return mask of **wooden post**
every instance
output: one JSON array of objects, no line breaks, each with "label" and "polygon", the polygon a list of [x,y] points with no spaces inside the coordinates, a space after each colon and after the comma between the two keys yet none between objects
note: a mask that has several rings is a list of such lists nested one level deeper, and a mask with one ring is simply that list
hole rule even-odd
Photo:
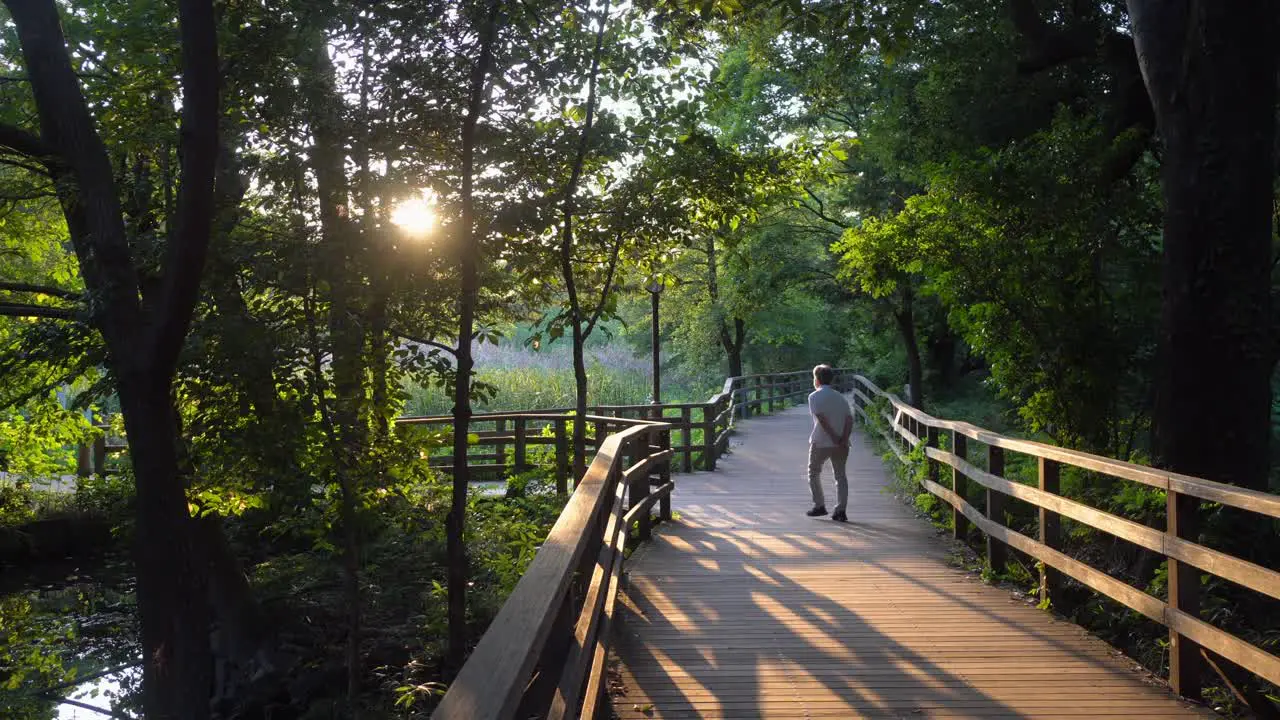
[{"label": "wooden post", "polygon": [[749,379],[742,381],[742,386],[739,391],[745,399],[741,403],[741,416],[744,420],[751,416],[751,406],[750,402],[752,395],[752,391]]},{"label": "wooden post", "polygon": [[[495,439],[495,453],[496,457],[495,464],[500,465],[506,465],[506,460],[505,452],[506,450],[506,443],[499,439]],[[505,419],[495,419],[495,434],[499,436],[505,433],[507,424]]]},{"label": "wooden post", "polygon": [[91,449],[87,444],[79,444],[77,447],[77,477],[82,478],[87,478],[93,473]]},{"label": "wooden post", "polygon": [[718,417],[723,414],[724,418],[720,426],[716,426],[717,434],[716,459],[723,455],[727,452],[729,439],[729,431],[733,421],[732,414],[732,409],[727,398],[724,402],[724,408],[717,405],[713,408],[713,413]]},{"label": "wooden post", "polygon": [[[632,475],[627,489],[628,507],[634,507],[650,495],[650,481],[648,471]],[[641,457],[648,454],[640,452],[648,448],[648,440],[647,435],[640,435],[627,442],[632,460],[631,466]],[[648,541],[651,537],[651,513],[646,512],[639,515],[637,519],[639,542]]]},{"label": "wooden post", "polygon": [[[986,538],[988,562],[994,573],[1003,573],[1007,562],[1007,546],[999,540],[988,534]],[[987,488],[986,493],[985,514],[987,518],[999,524],[1004,525],[1004,495],[997,491]],[[994,446],[988,446],[988,470],[992,475],[1003,476],[1004,468],[1004,449]]]},{"label": "wooden post", "polygon": [[[660,515],[663,521],[668,521],[672,520],[671,504],[671,495],[668,493],[659,500],[660,508]],[[659,475],[659,479],[662,484],[665,484],[671,480],[671,457],[662,463]],[[669,450],[671,446],[671,434],[670,430],[664,430],[660,432],[658,437],[660,450]]]},{"label": "wooden post", "polygon": [[101,477],[106,475],[106,432],[104,427],[103,434],[95,438],[93,445],[93,464],[94,472]]},{"label": "wooden post", "polygon": [[[926,453],[925,460],[927,467],[927,476],[930,481],[937,483],[939,479],[939,465],[937,461],[931,458]],[[926,428],[926,435],[925,440],[927,447],[938,448],[939,437],[937,428],[930,426]]]},{"label": "wooden post", "polygon": [[[1063,593],[1065,579],[1060,572],[1050,567],[1046,563],[1041,563],[1040,578],[1040,603],[1052,602],[1061,611],[1065,612]],[[1060,514],[1038,507],[1039,541],[1056,550],[1062,550],[1061,525]],[[1040,457],[1039,462],[1039,489],[1045,492],[1056,494],[1060,494],[1060,464],[1056,461]]]},{"label": "wooden post", "polygon": [[[967,517],[953,507],[952,511],[953,537],[958,540],[963,540],[967,537],[970,525]],[[967,459],[967,437],[958,431],[952,430],[952,453],[961,459]],[[967,494],[966,479],[964,475],[952,467],[952,480],[953,490],[961,499],[965,499]]]},{"label": "wooden post", "polygon": [[[594,449],[598,452],[602,446],[604,441],[609,433],[610,426],[609,423],[602,421],[594,421]],[[581,422],[587,422],[585,419]]]},{"label": "wooden post", "polygon": [[683,472],[690,473],[693,471],[693,451],[692,432],[691,409],[687,406],[680,407],[680,424],[682,435],[684,448],[681,459]]},{"label": "wooden post", "polygon": [[527,418],[519,417],[514,420],[514,433],[515,437],[514,446],[514,464],[516,473],[520,473],[528,470],[527,456]]},{"label": "wooden post", "polygon": [[[1175,693],[1194,700],[1200,700],[1202,696],[1201,671],[1202,662],[1199,645],[1170,628],[1169,682]],[[1195,617],[1199,617],[1199,573],[1196,568],[1170,557],[1168,561],[1168,603],[1170,607]],[[1167,534],[1172,537],[1195,541],[1199,502],[1196,498],[1169,490],[1167,494]]]},{"label": "wooden post", "polygon": [[714,403],[702,406],[703,420],[703,437],[704,469],[708,471],[715,471],[717,456],[717,431],[715,419],[718,414],[716,406]]},{"label": "wooden post", "polygon": [[766,394],[768,405],[768,411],[771,415],[775,410],[776,384],[774,375],[767,375],[765,379],[765,383],[767,390]]},{"label": "wooden post", "polygon": [[[569,487],[568,478],[569,474],[570,454],[567,439],[567,418],[560,417],[555,420],[555,456],[557,491],[562,494],[567,492]],[[576,478],[572,484],[576,487],[577,482]]]}]

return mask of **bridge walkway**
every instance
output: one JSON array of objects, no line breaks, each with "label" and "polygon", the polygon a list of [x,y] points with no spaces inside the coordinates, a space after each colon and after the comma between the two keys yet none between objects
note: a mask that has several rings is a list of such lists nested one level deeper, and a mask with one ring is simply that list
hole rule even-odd
[{"label": "bridge walkway", "polygon": [[[804,407],[740,423],[732,452],[715,472],[679,476],[673,503],[679,519],[663,527],[629,561],[614,645],[616,663],[611,683],[615,713],[624,720],[643,718],[1047,718],[1126,717],[1203,718],[1214,714],[1177,698],[1163,685],[1101,640],[1003,590],[986,585],[948,560],[956,548],[885,490],[889,474],[867,438],[856,432],[849,462],[851,489],[847,525],[804,516],[810,501],[803,473],[810,421]],[[834,492],[827,469],[828,508]]]}]

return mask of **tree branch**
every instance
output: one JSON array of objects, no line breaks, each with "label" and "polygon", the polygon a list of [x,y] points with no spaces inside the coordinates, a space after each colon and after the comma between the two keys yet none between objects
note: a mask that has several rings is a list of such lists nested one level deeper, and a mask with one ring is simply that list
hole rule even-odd
[{"label": "tree branch", "polygon": [[57,155],[37,134],[12,125],[0,123],[0,148],[45,162]]},{"label": "tree branch", "polygon": [[595,307],[583,333],[584,340],[591,334],[602,313],[609,293],[612,288],[614,275],[617,267],[621,248],[623,243],[619,236],[615,245],[610,261],[606,277],[601,289],[600,298]]},{"label": "tree branch", "polygon": [[1088,34],[1080,31],[1059,30],[1050,26],[1040,15],[1032,0],[1009,0],[1009,10],[1014,27],[1023,38],[1028,54],[1018,60],[1018,73],[1033,74],[1084,56],[1093,51],[1094,47]]},{"label": "tree branch", "polygon": [[86,288],[98,298],[90,321],[99,328],[119,363],[126,365],[145,364],[145,359],[125,352],[136,349],[145,320],[138,299],[138,278],[122,215],[113,168],[71,64],[57,3],[53,0],[4,0],[16,29],[40,122],[40,147],[30,147],[28,133],[10,133],[9,139],[22,146],[18,149],[57,154],[44,163],[58,182],[58,193]]},{"label": "tree branch", "polygon": [[807,195],[817,203],[817,207],[815,208],[802,201],[800,206],[818,218],[824,221],[846,230],[850,227],[847,223],[826,214],[825,205],[819,196],[807,187],[804,188]]},{"label": "tree branch", "polygon": [[437,349],[456,357],[457,352],[456,348],[446,345],[434,340],[426,339],[409,334],[398,328],[392,328],[391,331],[396,337],[407,341]]},{"label": "tree branch", "polygon": [[83,300],[83,293],[75,291],[49,286],[17,282],[0,281],[0,291],[18,292],[38,294],[75,301]]},{"label": "tree branch", "polygon": [[169,240],[162,270],[163,285],[159,300],[151,309],[154,314],[149,348],[156,368],[166,373],[172,371],[184,343],[200,290],[200,282],[212,233],[216,161],[218,156],[219,78],[216,25],[212,0],[179,0],[179,24],[183,70],[182,83],[183,106],[179,155],[182,159],[174,233]]},{"label": "tree branch", "polygon": [[11,317],[40,318],[74,321],[78,319],[78,312],[72,309],[19,303],[0,302],[0,316]]}]

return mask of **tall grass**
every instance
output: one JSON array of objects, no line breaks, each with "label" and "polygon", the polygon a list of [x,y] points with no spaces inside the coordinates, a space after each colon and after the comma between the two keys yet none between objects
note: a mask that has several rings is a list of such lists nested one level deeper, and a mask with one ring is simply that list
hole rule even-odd
[{"label": "tall grass", "polygon": [[[573,407],[575,400],[575,383],[571,356],[564,346],[535,351],[509,344],[497,345],[480,345],[475,348],[477,380],[496,389],[494,397],[473,403],[477,411],[507,411]],[[651,399],[652,375],[649,358],[636,355],[627,347],[617,343],[587,349],[588,403],[592,405],[622,405],[648,403]],[[414,385],[405,389],[408,395],[405,411],[407,415],[441,415],[449,413],[452,407],[452,387]],[[662,397],[665,402],[704,401],[714,393],[714,388],[694,387],[689,381],[674,383],[664,370]]]}]

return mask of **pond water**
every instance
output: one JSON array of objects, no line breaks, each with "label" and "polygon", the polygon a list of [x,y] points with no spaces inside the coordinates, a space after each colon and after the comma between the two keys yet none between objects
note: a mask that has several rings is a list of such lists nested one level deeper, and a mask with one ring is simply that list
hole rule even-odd
[{"label": "pond water", "polygon": [[[121,559],[107,556],[88,561],[49,563],[26,569],[6,568],[0,594],[0,716],[8,720],[46,720],[50,718],[105,718],[111,715],[60,701],[64,698],[116,713],[116,717],[132,717],[124,711],[138,688],[140,670],[132,668],[139,656],[133,582],[128,564]],[[124,667],[102,677],[100,672]]]},{"label": "pond water", "polygon": [[88,681],[69,690],[63,697],[74,702],[62,702],[57,705],[57,720],[98,720],[102,718],[123,716],[140,719],[141,715],[121,706],[116,701],[128,695],[140,683],[141,671],[136,668],[130,668],[107,676]]}]

